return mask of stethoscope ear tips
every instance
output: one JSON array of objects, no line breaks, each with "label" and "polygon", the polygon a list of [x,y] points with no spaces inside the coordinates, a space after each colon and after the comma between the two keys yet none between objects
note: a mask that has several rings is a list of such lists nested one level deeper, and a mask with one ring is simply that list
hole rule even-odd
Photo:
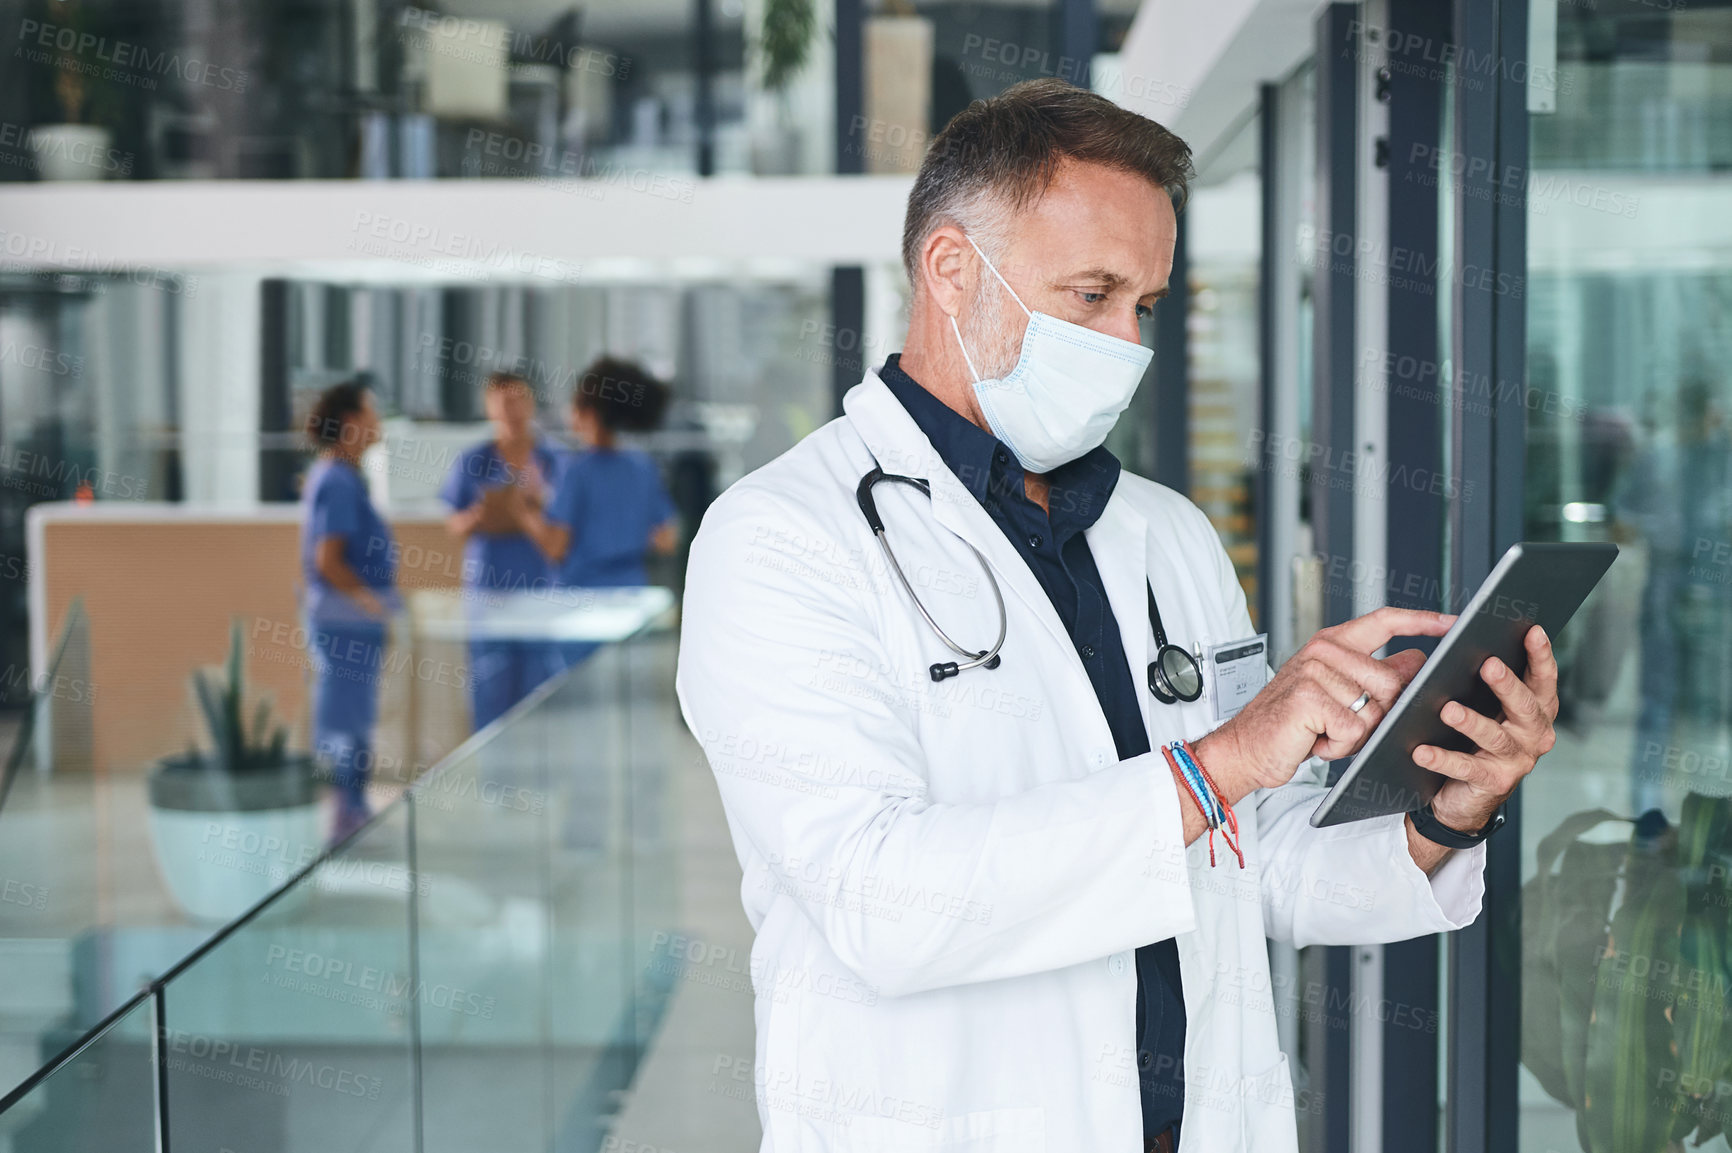
[{"label": "stethoscope ear tips", "polygon": [[984,667],[990,670],[998,668],[1001,663],[1001,657],[995,654],[989,659],[985,663]]}]

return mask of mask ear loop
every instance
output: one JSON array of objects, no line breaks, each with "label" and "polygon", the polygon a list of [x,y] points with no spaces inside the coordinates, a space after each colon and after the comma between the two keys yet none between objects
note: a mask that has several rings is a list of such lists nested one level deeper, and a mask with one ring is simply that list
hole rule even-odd
[{"label": "mask ear loop", "polygon": [[961,337],[955,316],[951,316],[950,321],[960,350],[969,369],[973,382],[978,383],[980,377]]},{"label": "mask ear loop", "polygon": [[965,233],[965,237],[989,269],[1031,320],[1034,315],[1015,292],[974,240]]},{"label": "mask ear loop", "polygon": [[[986,266],[1000,282],[1012,298],[1032,321],[1034,315],[1015,292],[974,240],[965,233],[965,237]],[[959,327],[955,316],[950,316],[950,320],[956,340],[975,383],[979,382],[980,376],[961,337]]]}]

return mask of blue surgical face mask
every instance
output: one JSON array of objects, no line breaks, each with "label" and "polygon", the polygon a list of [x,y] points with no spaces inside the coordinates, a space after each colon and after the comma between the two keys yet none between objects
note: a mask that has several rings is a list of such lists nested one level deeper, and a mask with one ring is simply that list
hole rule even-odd
[{"label": "blue surgical face mask", "polygon": [[1029,310],[970,237],[977,253],[1029,318],[1016,367],[1003,379],[980,379],[953,316],[952,328],[974,381],[974,391],[993,433],[1013,451],[1025,470],[1042,474],[1081,456],[1102,444],[1132,397],[1152,357],[1151,349],[1043,313]]}]

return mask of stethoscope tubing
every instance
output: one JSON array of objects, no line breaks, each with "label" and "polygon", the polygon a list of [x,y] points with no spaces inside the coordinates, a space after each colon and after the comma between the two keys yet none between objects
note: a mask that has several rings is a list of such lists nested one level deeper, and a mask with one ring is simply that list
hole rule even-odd
[{"label": "stethoscope tubing", "polygon": [[[935,682],[978,668],[996,669],[1001,663],[999,654],[1008,634],[1008,612],[999,584],[987,558],[969,542],[965,541],[981,567],[992,591],[999,620],[999,634],[990,649],[983,651],[967,649],[953,640],[924,605],[888,542],[885,525],[878,512],[872,490],[878,482],[887,480],[913,487],[931,499],[930,483],[924,479],[886,473],[877,464],[861,478],[856,491],[857,502],[885,557],[887,565],[925,623],[959,661],[933,663],[928,671]],[[1202,670],[1195,656],[1168,641],[1150,583],[1147,588],[1149,617],[1156,643],[1155,660],[1148,665],[1148,688],[1162,703],[1195,702],[1202,693]],[[1185,691],[1163,668],[1169,651],[1179,657],[1181,665],[1194,681],[1194,687]]]},{"label": "stethoscope tubing", "polygon": [[964,648],[956,643],[936,621],[918,597],[888,543],[884,529],[880,527],[875,530],[875,535],[892,571],[922,617],[937,636],[954,654],[967,660],[941,666],[948,677],[979,667],[997,667],[999,652],[1007,637],[1008,615],[999,585],[986,559],[972,544],[968,545],[981,565],[994,596],[1000,623],[998,635],[990,649],[983,652]]},{"label": "stethoscope tubing", "polygon": [[1008,613],[999,584],[986,558],[972,545],[965,541],[985,574],[993,593],[999,620],[998,636],[991,648],[984,651],[971,650],[957,644],[938,623],[918,596],[888,542],[885,526],[877,510],[871,488],[880,481],[885,480],[908,485],[931,497],[930,483],[922,479],[886,473],[876,464],[859,482],[856,494],[858,503],[885,556],[888,566],[922,618],[946,647],[963,661],[934,663],[928,671],[935,682],[981,667],[993,669],[1001,663],[999,654],[1008,634]]}]

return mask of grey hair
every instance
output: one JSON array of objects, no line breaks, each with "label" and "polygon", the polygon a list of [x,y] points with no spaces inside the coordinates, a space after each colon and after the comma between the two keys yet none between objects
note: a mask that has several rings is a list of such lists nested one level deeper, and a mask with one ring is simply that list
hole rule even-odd
[{"label": "grey hair", "polygon": [[909,198],[902,242],[902,259],[911,284],[918,287],[919,250],[934,230],[949,224],[962,228],[991,257],[1000,250],[1011,214],[1039,200],[1064,160],[1098,164],[1139,175],[1167,192],[1178,211],[1184,206],[1193,172],[1190,150],[1184,141],[1160,124],[1115,105],[1106,98],[1053,78],[1023,82],[990,99],[974,101],[950,122],[927,151]]}]

